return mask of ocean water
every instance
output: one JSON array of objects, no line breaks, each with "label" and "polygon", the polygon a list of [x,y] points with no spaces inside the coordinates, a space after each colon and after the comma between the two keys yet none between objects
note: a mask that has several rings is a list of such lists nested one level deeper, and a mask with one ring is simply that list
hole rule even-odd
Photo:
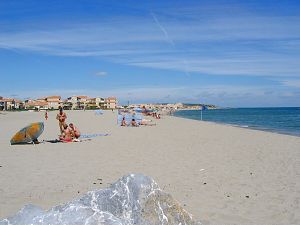
[{"label": "ocean water", "polygon": [[[291,135],[300,136],[300,107],[280,107],[276,108],[234,108],[228,109],[206,110],[202,111],[202,121],[209,121],[237,126],[242,127],[255,129],[279,133],[287,134]],[[175,116],[180,117],[186,118],[190,119],[201,120],[201,110],[183,110],[175,112]]]}]

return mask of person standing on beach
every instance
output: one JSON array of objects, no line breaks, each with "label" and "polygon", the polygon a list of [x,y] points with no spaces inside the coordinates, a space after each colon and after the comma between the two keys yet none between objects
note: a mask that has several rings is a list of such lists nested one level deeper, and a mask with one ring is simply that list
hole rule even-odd
[{"label": "person standing on beach", "polygon": [[48,118],[48,111],[46,109],[45,116],[46,121]]},{"label": "person standing on beach", "polygon": [[56,118],[59,122],[59,126],[61,134],[63,133],[64,129],[65,121],[67,117],[65,112],[63,112],[63,108],[61,107],[59,108],[59,112],[56,117]]}]

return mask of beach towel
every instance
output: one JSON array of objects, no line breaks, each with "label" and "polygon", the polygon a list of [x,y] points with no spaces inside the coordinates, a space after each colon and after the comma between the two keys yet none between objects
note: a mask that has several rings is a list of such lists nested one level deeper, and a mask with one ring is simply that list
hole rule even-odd
[{"label": "beach towel", "polygon": [[103,136],[108,136],[112,135],[107,133],[105,134],[98,133],[94,134],[80,134],[82,135],[78,138],[80,139],[84,139],[96,137]]}]

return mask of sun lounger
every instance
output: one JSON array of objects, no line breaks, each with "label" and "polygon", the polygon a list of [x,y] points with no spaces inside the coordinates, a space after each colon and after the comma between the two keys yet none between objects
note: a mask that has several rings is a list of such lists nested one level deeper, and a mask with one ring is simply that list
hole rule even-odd
[{"label": "sun lounger", "polygon": [[103,115],[103,111],[101,110],[95,110],[95,115]]}]

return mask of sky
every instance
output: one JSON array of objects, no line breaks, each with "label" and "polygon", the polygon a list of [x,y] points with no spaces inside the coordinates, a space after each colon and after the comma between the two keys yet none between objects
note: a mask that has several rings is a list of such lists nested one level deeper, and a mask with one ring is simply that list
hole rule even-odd
[{"label": "sky", "polygon": [[121,104],[134,103],[166,102],[203,103],[227,107],[263,107],[300,106],[300,2],[296,0],[249,1],[177,0],[152,1],[114,0],[21,0],[0,0],[0,96],[11,97],[20,99],[41,97],[49,95],[60,95],[64,98],[75,95],[101,96],[100,97],[116,96]]}]

